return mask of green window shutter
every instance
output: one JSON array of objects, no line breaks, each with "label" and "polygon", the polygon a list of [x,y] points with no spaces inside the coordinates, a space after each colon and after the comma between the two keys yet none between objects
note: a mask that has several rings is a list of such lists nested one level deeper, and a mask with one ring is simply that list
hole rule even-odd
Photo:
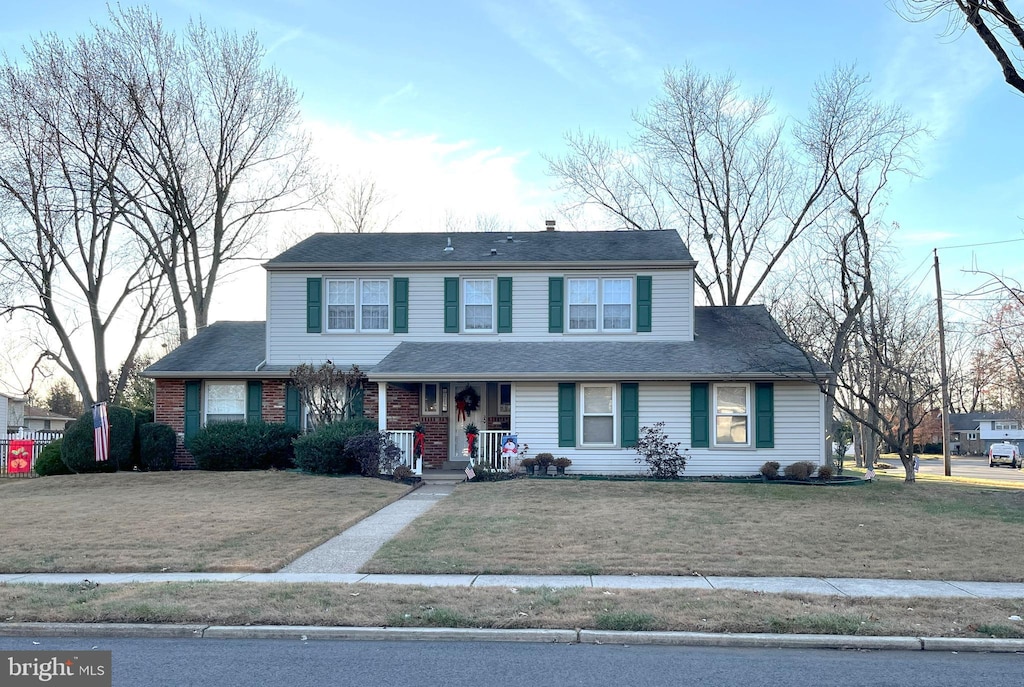
[{"label": "green window shutter", "polygon": [[250,381],[247,383],[246,422],[260,422],[262,419],[262,381]]},{"label": "green window shutter", "polygon": [[394,333],[408,333],[409,299],[409,282],[408,278],[395,277],[393,280],[393,307],[394,311],[393,324],[393,329]]},{"label": "green window shutter", "polygon": [[362,418],[364,415],[364,390],[361,385],[357,388],[352,390],[352,395],[349,403],[347,415],[348,419],[357,418]]},{"label": "green window shutter", "polygon": [[638,276],[636,286],[636,322],[637,332],[651,332],[652,322],[652,276]]},{"label": "green window shutter", "polygon": [[564,309],[564,285],[562,277],[549,277],[549,333],[563,333]]},{"label": "green window shutter", "polygon": [[499,277],[497,280],[497,300],[498,308],[497,313],[498,317],[497,324],[497,329],[498,333],[508,333],[512,332],[512,277]]},{"label": "green window shutter", "polygon": [[576,409],[576,385],[572,383],[559,383],[558,388],[558,447],[575,447]]},{"label": "green window shutter", "polygon": [[446,277],[444,280],[444,333],[459,333],[459,279],[456,277]]},{"label": "green window shutter", "polygon": [[620,403],[621,447],[626,448],[631,448],[636,446],[639,440],[639,396],[637,383],[622,383]]},{"label": "green window shutter", "polygon": [[709,383],[694,383],[690,384],[691,398],[691,448],[706,448],[710,446],[709,389]]},{"label": "green window shutter", "polygon": [[322,278],[307,278],[307,333],[321,333],[322,329],[322,318],[323,314],[322,305]]},{"label": "green window shutter", "polygon": [[286,388],[285,413],[285,423],[289,426],[296,429],[301,429],[300,412],[300,396],[299,391],[293,384],[288,384]]},{"label": "green window shutter", "polygon": [[755,448],[774,448],[774,383],[756,383],[755,388]]},{"label": "green window shutter", "polygon": [[186,441],[200,429],[200,395],[201,383],[198,381],[185,381],[184,416],[184,433]]}]

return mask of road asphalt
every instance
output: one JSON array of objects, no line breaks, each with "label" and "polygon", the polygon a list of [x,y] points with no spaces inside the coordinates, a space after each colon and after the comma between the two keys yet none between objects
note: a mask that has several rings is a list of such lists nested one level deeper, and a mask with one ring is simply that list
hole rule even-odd
[{"label": "road asphalt", "polygon": [[[102,584],[181,582],[324,583],[421,585],[431,587],[587,587],[611,589],[727,589],[773,593],[792,593],[865,597],[923,597],[1024,598],[1024,583],[850,578],[776,577],[584,575],[448,575],[364,574],[356,572],[384,543],[454,490],[454,485],[425,485],[386,507],[274,573],[161,572],[157,573],[0,573],[0,584],[73,584],[87,582]],[[94,636],[149,637],[450,640],[641,644],[754,647],[1024,652],[1024,639],[982,639],[816,635],[730,634],[679,632],[615,632],[584,630],[524,630],[270,626],[240,626],[55,623],[0,623],[0,636]]]}]

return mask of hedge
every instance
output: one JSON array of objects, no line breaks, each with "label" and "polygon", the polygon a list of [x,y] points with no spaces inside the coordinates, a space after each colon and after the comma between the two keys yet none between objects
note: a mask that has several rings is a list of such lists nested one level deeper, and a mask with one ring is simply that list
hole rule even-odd
[{"label": "hedge", "polygon": [[176,434],[173,428],[161,423],[148,422],[140,425],[139,429],[140,467],[152,471],[163,471],[172,470],[175,466],[175,454],[177,446]]},{"label": "hedge", "polygon": [[41,450],[33,465],[33,470],[40,476],[63,475],[72,473],[64,463],[61,456],[61,447],[63,440],[59,438],[45,445]]},{"label": "hedge", "polygon": [[93,415],[91,410],[84,413],[65,430],[61,450],[62,461],[72,472],[79,473],[113,472],[117,470],[132,470],[132,451],[135,438],[135,423],[133,411],[124,407],[108,406],[107,411],[109,426],[109,456],[106,462],[97,462],[95,458]]},{"label": "hedge", "polygon": [[346,449],[347,440],[357,436],[378,431],[377,420],[365,418],[357,418],[325,425],[312,433],[296,439],[294,443],[294,462],[300,469],[315,474],[359,474],[363,471],[358,458]]},{"label": "hedge", "polygon": [[186,441],[186,447],[192,454],[199,469],[221,471],[245,470],[290,467],[292,463],[292,441],[298,434],[297,430],[283,423],[249,422],[224,422],[211,424],[201,429]]}]

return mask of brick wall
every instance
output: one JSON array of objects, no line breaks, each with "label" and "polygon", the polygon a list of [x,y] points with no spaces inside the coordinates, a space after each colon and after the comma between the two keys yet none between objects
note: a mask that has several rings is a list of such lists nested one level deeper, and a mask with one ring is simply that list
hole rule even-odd
[{"label": "brick wall", "polygon": [[[448,458],[449,420],[447,416],[420,416],[420,395],[418,389],[412,390],[393,385],[387,385],[387,428],[395,430],[410,430],[418,423],[422,423],[425,429],[424,452],[424,468],[440,468]],[[374,390],[374,404],[378,395]]]},{"label": "brick wall", "polygon": [[175,458],[176,466],[181,469],[194,469],[196,465],[193,457],[183,446],[184,421],[184,380],[175,380],[157,379],[155,384],[156,388],[155,395],[154,421],[168,425],[175,431],[178,437]]},{"label": "brick wall", "polygon": [[283,423],[285,421],[286,399],[286,380],[264,380],[262,383],[262,402],[261,411],[263,422]]}]

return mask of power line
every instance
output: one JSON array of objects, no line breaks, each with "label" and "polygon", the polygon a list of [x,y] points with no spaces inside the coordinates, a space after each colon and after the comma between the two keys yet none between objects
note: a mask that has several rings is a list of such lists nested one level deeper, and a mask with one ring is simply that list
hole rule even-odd
[{"label": "power line", "polygon": [[957,245],[958,246],[944,246],[938,247],[934,250],[943,250],[967,248],[981,247],[995,245],[1024,242],[1024,238],[1014,239],[981,243]]}]

